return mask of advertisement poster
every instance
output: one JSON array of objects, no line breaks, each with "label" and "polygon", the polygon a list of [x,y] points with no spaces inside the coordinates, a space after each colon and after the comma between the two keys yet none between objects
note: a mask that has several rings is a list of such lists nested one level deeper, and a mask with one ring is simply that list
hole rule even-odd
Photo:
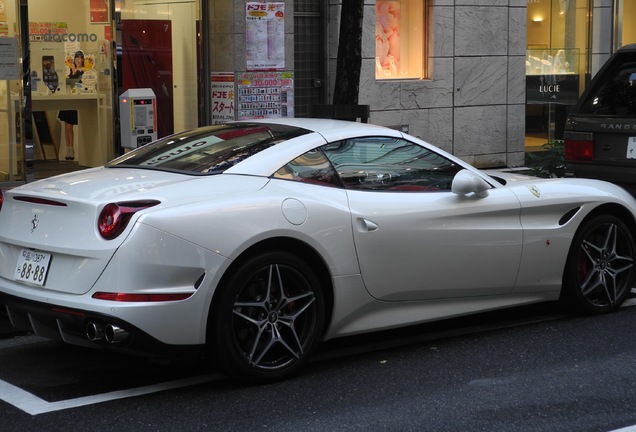
[{"label": "advertisement poster", "polygon": [[239,73],[237,77],[238,91],[238,120],[266,118],[294,117],[294,75],[292,70],[283,72],[253,72]]},{"label": "advertisement poster", "polygon": [[31,42],[61,42],[63,39],[63,35],[68,34],[68,24],[65,22],[29,22],[29,38]]},{"label": "advertisement poster", "polygon": [[108,23],[108,0],[90,0],[90,20],[92,24],[103,23]]},{"label": "advertisement poster", "polygon": [[400,69],[400,40],[401,20],[400,2],[391,0],[378,0],[376,3],[376,78],[396,78]]},{"label": "advertisement poster", "polygon": [[260,2],[247,2],[246,7],[246,51],[247,63],[246,67],[248,71],[267,70],[283,70],[285,66],[284,33],[284,21],[285,15],[283,2],[264,3]]},{"label": "advertisement poster", "polygon": [[18,56],[19,58],[17,38],[7,38],[0,38],[0,80],[9,80],[20,79]]},{"label": "advertisement poster", "polygon": [[0,0],[0,37],[7,37],[8,35],[8,30],[9,28],[7,20],[7,14],[6,7],[4,1],[5,0]]},{"label": "advertisement poster", "polygon": [[211,124],[219,124],[235,120],[234,97],[235,99],[235,77],[233,73],[212,73],[210,78],[211,98]]}]

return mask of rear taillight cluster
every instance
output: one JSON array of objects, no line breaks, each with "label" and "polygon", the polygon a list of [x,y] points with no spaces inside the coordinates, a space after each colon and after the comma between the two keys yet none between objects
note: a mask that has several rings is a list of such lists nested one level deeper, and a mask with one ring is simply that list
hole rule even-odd
[{"label": "rear taillight cluster", "polygon": [[566,137],[564,141],[565,157],[566,161],[590,161],[594,159],[594,144],[592,138],[588,139],[570,139]]},{"label": "rear taillight cluster", "polygon": [[133,214],[141,210],[160,204],[160,202],[155,200],[146,200],[142,201],[133,201],[107,204],[102,210],[98,218],[97,224],[100,235],[107,240],[113,239],[123,232],[127,225]]}]

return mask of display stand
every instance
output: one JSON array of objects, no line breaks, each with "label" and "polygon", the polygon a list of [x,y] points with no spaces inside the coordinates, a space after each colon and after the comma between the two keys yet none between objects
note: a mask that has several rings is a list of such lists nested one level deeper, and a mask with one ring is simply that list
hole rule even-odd
[{"label": "display stand", "polygon": [[57,117],[57,111],[64,110],[77,110],[79,115],[77,130],[78,130],[76,159],[81,166],[93,167],[102,165],[108,160],[107,145],[98,120],[99,98],[97,94],[82,94],[74,95],[60,94],[42,95],[32,94],[32,106],[33,111],[53,111]]}]

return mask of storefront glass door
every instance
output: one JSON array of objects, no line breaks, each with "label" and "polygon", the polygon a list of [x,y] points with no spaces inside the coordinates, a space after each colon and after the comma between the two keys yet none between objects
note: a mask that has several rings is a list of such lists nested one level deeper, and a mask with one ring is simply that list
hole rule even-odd
[{"label": "storefront glass door", "polygon": [[29,91],[26,98],[31,111],[27,116],[26,138],[32,140],[33,145],[32,160],[36,179],[87,167],[100,166],[115,156],[113,136],[113,95],[114,75],[112,49],[113,35],[110,0],[77,1],[73,0],[28,0],[28,26],[25,30],[28,34],[29,56]]},{"label": "storefront glass door", "polygon": [[617,45],[615,48],[626,45],[636,43],[636,27],[632,24],[636,18],[636,1],[630,0],[619,0],[616,4],[618,9],[615,13],[616,21],[616,26],[618,33],[615,38]]},{"label": "storefront glass door", "polygon": [[117,34],[118,48],[121,58],[120,68],[121,78],[120,92],[132,89],[151,88],[156,96],[157,104],[158,137],[193,128],[198,126],[200,104],[198,90],[202,84],[200,50],[200,0],[121,0],[115,4],[118,16]]},{"label": "storefront glass door", "polygon": [[563,139],[563,130],[567,115],[577,101],[580,94],[584,88],[587,65],[590,4],[590,0],[533,0],[527,2],[527,44],[526,67],[526,150],[541,150],[544,145]]},{"label": "storefront glass door", "polygon": [[22,111],[25,102],[21,76],[20,62],[22,45],[20,39],[19,4],[18,0],[0,0],[0,57],[2,61],[0,68],[0,184],[7,186],[24,183],[26,179],[25,151],[23,137]]}]

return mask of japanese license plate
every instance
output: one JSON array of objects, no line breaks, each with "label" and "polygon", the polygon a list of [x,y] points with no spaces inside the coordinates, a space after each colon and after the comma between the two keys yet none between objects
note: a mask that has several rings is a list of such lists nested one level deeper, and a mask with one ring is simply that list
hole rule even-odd
[{"label": "japanese license plate", "polygon": [[51,259],[51,254],[27,249],[23,249],[20,253],[18,260],[15,276],[15,280],[27,282],[43,286],[46,279]]}]

